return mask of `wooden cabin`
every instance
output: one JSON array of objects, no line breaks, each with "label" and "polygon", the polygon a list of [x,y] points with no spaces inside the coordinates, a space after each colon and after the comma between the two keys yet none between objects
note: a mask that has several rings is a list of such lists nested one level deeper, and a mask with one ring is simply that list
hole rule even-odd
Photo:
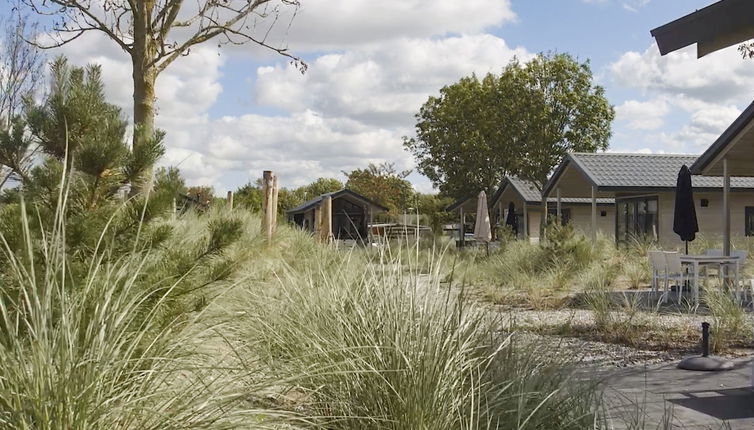
[{"label": "wooden cabin", "polygon": [[375,214],[386,212],[387,208],[349,189],[342,189],[340,191],[324,194],[287,211],[287,217],[289,222],[313,233],[317,233],[317,226],[324,201],[329,197],[332,202],[331,232],[335,240],[345,240],[366,241],[369,237],[369,227]]}]

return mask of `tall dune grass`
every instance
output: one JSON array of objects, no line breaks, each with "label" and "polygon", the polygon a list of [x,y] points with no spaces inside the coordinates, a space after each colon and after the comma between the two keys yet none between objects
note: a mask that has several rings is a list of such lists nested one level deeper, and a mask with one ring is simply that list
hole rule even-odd
[{"label": "tall dune grass", "polygon": [[572,379],[563,359],[537,345],[500,332],[498,322],[488,313],[466,302],[462,289],[442,283],[444,260],[436,255],[428,273],[384,253],[380,262],[353,264],[353,255],[346,257],[335,266],[314,264],[305,271],[284,269],[271,290],[248,289],[239,326],[245,328],[249,356],[258,356],[265,361],[273,374],[302,377],[288,394],[307,415],[322,417],[316,423],[332,429],[473,429],[508,428],[582,429],[592,427],[598,419],[598,396],[593,386]]},{"label": "tall dune grass", "polygon": [[22,202],[18,227],[23,236],[21,249],[11,248],[0,231],[0,249],[4,263],[0,288],[0,429],[205,429],[246,428],[251,421],[259,429],[279,421],[280,413],[261,412],[248,402],[249,392],[264,391],[260,385],[242,386],[235,382],[250,370],[233,367],[232,352],[220,353],[200,348],[223,328],[223,322],[205,324],[203,313],[173,309],[197,284],[208,285],[214,263],[203,258],[220,253],[217,232],[212,219],[205,223],[193,222],[192,229],[205,233],[196,235],[194,248],[183,243],[183,251],[194,264],[178,276],[174,262],[165,261],[177,248],[168,245],[115,255],[107,243],[101,242],[88,261],[75,261],[66,245],[65,203],[61,203],[51,230],[36,230]]}]

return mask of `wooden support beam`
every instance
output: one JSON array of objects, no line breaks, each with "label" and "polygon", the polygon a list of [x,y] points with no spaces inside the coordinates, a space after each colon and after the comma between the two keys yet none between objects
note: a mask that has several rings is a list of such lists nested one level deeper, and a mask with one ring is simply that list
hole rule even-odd
[{"label": "wooden support beam", "polygon": [[327,196],[323,198],[321,206],[321,234],[320,238],[323,243],[330,243],[333,241],[332,220],[332,197]]},{"label": "wooden support beam", "polygon": [[562,217],[561,196],[560,189],[561,188],[557,187],[556,192],[556,213],[557,223],[562,224]]},{"label": "wooden support beam", "polygon": [[596,187],[592,185],[591,190],[591,235],[592,243],[596,245],[597,237],[597,215],[596,192]]},{"label": "wooden support beam", "polygon": [[460,237],[459,237],[461,248],[465,247],[465,215],[463,207],[461,207],[460,210],[460,222],[459,233]]},{"label": "wooden support beam", "polygon": [[273,230],[272,226],[274,221],[273,212],[277,212],[277,208],[274,205],[273,192],[274,194],[274,176],[272,171],[263,171],[262,192],[263,196],[262,201],[262,208],[261,233],[268,242],[272,240]]},{"label": "wooden support beam", "polygon": [[229,210],[233,210],[234,203],[233,200],[233,191],[228,191],[227,194],[227,199],[226,204],[227,202],[227,207]]},{"label": "wooden support beam", "polygon": [[278,211],[278,195],[279,187],[278,182],[278,178],[275,174],[273,177],[272,203],[272,208],[271,217],[272,221],[271,224],[271,235],[274,235],[276,233],[278,220],[277,221]]},{"label": "wooden support beam", "polygon": [[728,161],[727,156],[723,158],[723,254],[726,256],[730,256],[731,246],[731,229],[730,225],[731,223],[730,206],[730,176],[728,168]]}]

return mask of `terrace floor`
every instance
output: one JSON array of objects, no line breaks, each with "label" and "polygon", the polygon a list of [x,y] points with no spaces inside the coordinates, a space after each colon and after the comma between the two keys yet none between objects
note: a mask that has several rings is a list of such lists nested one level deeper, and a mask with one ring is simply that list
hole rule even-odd
[{"label": "terrace floor", "polygon": [[606,393],[616,428],[701,429],[754,429],[754,392],[751,388],[752,359],[737,359],[733,370],[718,372],[699,372],[677,369],[677,362],[648,366],[640,366],[610,371],[605,380]]}]

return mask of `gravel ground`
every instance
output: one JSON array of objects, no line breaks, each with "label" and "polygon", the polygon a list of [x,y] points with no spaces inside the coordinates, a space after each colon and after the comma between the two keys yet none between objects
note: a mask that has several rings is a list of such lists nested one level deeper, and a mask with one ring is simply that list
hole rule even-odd
[{"label": "gravel ground", "polygon": [[[587,339],[594,333],[590,329],[594,324],[592,312],[585,310],[566,309],[545,311],[515,310],[499,311],[502,319],[501,324],[506,331],[515,326],[515,331],[526,338],[552,344],[552,350],[561,351],[585,366],[626,367],[630,366],[656,364],[677,361],[685,356],[697,354],[698,346],[694,339],[700,335],[701,323],[710,318],[702,315],[684,314],[666,314],[641,313],[639,318],[652,328],[647,333],[647,340],[642,339],[639,343],[655,346],[651,348],[634,347],[616,343],[610,343]],[[667,347],[655,344],[648,339],[658,333],[671,333],[680,340],[674,342],[665,340]],[[752,348],[733,348],[724,353],[725,357],[736,358],[752,355]],[[567,335],[541,334],[559,330],[558,327],[576,328]],[[578,331],[579,327],[583,328],[583,332]]]}]

